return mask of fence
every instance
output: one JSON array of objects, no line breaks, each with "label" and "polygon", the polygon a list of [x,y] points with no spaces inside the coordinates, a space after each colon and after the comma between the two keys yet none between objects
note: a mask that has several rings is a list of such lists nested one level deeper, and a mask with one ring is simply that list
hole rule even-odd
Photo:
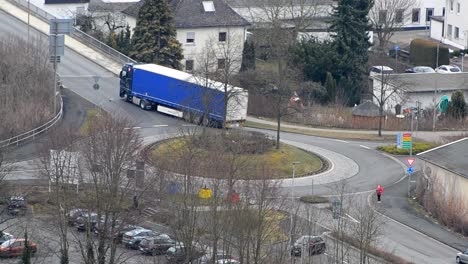
[{"label": "fence", "polygon": [[44,124],[27,132],[21,134],[10,138],[5,140],[0,141],[0,148],[3,148],[16,144],[17,146],[22,142],[32,138],[33,139],[38,135],[46,131],[57,123],[61,118],[63,114],[63,102],[61,96],[60,99],[60,111],[50,120]]},{"label": "fence", "polygon": [[[83,42],[92,48],[96,49],[98,51],[103,53],[112,59],[122,64],[131,62],[132,63],[136,63],[136,61],[114,49],[97,39],[74,27],[74,29],[71,34],[71,36],[76,38]],[[55,19],[55,16],[52,15],[25,0],[7,0],[10,2],[21,8],[27,12],[29,8],[29,11],[36,16],[46,22],[49,23],[51,19]]]}]

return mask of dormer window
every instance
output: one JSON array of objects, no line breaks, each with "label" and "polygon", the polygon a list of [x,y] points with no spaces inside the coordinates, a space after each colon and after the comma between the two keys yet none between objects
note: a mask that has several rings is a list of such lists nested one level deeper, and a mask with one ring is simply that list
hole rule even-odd
[{"label": "dormer window", "polygon": [[202,2],[203,6],[205,12],[214,12],[215,10],[215,9],[213,1],[204,1]]}]

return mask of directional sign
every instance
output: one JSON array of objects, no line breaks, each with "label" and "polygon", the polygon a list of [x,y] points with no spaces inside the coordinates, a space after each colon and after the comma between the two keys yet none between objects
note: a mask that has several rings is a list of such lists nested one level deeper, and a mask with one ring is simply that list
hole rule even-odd
[{"label": "directional sign", "polygon": [[412,145],[412,134],[410,133],[403,133],[402,142],[403,142],[402,145],[403,149],[410,149]]},{"label": "directional sign", "polygon": [[408,166],[407,171],[408,174],[412,174],[414,172],[414,168],[413,167],[409,167]]},{"label": "directional sign", "polygon": [[400,46],[396,45],[394,46],[394,50],[398,51],[399,49],[400,51]]},{"label": "directional sign", "polygon": [[49,48],[49,54],[52,56],[60,56],[64,55],[64,45],[65,47],[64,40],[64,35],[50,35],[49,38],[50,43]]},{"label": "directional sign", "polygon": [[397,145],[396,143],[397,148],[400,148],[398,149],[402,148],[402,134],[400,131],[397,135]]},{"label": "directional sign", "polygon": [[69,34],[72,32],[73,28],[73,19],[55,19],[55,18],[50,20],[50,29],[49,33],[52,34]]},{"label": "directional sign", "polygon": [[415,161],[415,159],[410,157],[411,158],[407,158],[407,162],[410,167],[412,167],[412,166]]}]

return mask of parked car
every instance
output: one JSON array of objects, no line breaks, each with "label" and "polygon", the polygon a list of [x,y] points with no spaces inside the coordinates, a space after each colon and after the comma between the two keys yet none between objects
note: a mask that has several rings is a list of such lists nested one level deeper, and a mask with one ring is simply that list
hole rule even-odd
[{"label": "parked car", "polygon": [[122,242],[126,247],[134,249],[139,249],[139,245],[141,241],[145,238],[150,237],[154,237],[159,235],[159,233],[148,229],[136,229],[131,231],[127,232],[123,235]]},{"label": "parked car", "polygon": [[450,65],[441,65],[443,66],[439,66],[435,71],[439,73],[460,73],[461,71],[459,67],[458,66]]},{"label": "parked car", "polygon": [[83,232],[87,230],[89,227],[89,231],[94,232],[98,221],[98,215],[95,213],[86,213],[82,216],[77,218],[76,222],[75,226],[76,225],[78,231]]},{"label": "parked car", "polygon": [[139,246],[140,250],[143,254],[158,255],[166,253],[168,249],[176,245],[176,241],[170,238],[170,236],[166,234],[162,234],[157,236],[144,238],[141,241]]},{"label": "parked car", "polygon": [[1,231],[0,232],[0,244],[2,244],[4,242],[14,238],[14,236],[8,233]]},{"label": "parked car", "polygon": [[8,211],[10,215],[23,215],[26,213],[27,207],[27,203],[25,198],[21,196],[11,196],[9,200],[8,201]]},{"label": "parked car", "polygon": [[417,67],[410,68],[405,70],[405,73],[433,73],[436,71],[430,67],[424,66],[415,66]]},{"label": "parked car", "polygon": [[130,231],[136,230],[139,229],[146,229],[140,226],[128,224],[126,225],[125,225],[121,228],[118,231],[116,235],[115,235],[118,242],[122,242],[122,241],[124,234]]},{"label": "parked car", "polygon": [[240,264],[240,262],[234,259],[221,259],[219,260],[218,260],[214,263],[219,264]]},{"label": "parked car", "polygon": [[[0,256],[5,257],[13,257],[20,256],[22,255],[25,248],[25,239],[11,239],[4,242],[0,245]],[[28,244],[33,254],[36,253],[37,249],[37,245],[33,242],[29,240],[28,239]]]},{"label": "parked car", "polygon": [[301,256],[302,250],[303,247],[309,251],[309,255],[325,253],[323,252],[326,250],[326,246],[325,242],[322,237],[318,236],[302,236],[294,243],[292,248],[291,251],[291,255],[296,256]]},{"label": "parked car", "polygon": [[461,252],[457,253],[456,260],[457,263],[468,263],[468,249],[463,252]]},{"label": "parked car", "polygon": [[84,215],[88,214],[88,210],[87,209],[75,208],[77,209],[72,209],[67,213],[68,223],[70,226],[75,225],[78,218],[81,217],[86,216]]},{"label": "parked car", "polygon": [[382,71],[383,73],[384,74],[393,74],[394,72],[395,71],[391,68],[387,66],[372,66],[370,70],[370,76],[375,76],[382,75]]},{"label": "parked car", "polygon": [[[181,243],[177,243],[176,245],[168,249],[166,253],[166,258],[168,263],[175,264],[180,264],[185,263],[185,262],[187,258],[187,252],[185,246]],[[192,255],[187,260],[191,261],[197,260],[204,255],[203,251],[194,246],[193,250],[192,251]]]}]

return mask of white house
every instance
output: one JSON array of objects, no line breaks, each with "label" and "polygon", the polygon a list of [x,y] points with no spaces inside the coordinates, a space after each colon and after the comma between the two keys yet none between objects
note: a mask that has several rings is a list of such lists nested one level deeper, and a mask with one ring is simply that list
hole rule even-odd
[{"label": "white house", "polygon": [[[405,11],[409,14],[402,14],[403,21],[402,28],[407,29],[430,29],[431,17],[436,16],[444,16],[445,12],[445,0],[416,0],[414,1],[409,1],[414,3],[414,5],[410,7],[408,11]],[[379,1],[389,1],[387,0],[376,0]]]},{"label": "white house", "polygon": [[[229,49],[230,60],[234,62],[232,67],[239,70],[242,56],[243,45],[246,38],[246,30],[250,23],[239,15],[229,6],[222,0],[173,0],[170,3],[174,13],[175,26],[177,31],[177,39],[182,45],[184,58],[182,62],[186,71],[193,71],[200,67],[202,56],[207,54],[206,49],[209,48],[215,51],[215,55],[217,60],[215,67],[219,69],[223,68],[226,63],[226,51]],[[138,2],[121,12],[126,15],[126,20],[132,30],[135,27],[138,14],[144,0]]]},{"label": "white house", "polygon": [[444,0],[445,8],[446,12],[442,16],[431,18],[431,38],[438,40],[445,44],[447,44],[460,49],[468,49],[468,17],[466,16],[468,13],[468,2],[460,0]]},{"label": "white house", "polygon": [[81,14],[87,11],[90,0],[30,0],[30,4],[35,6],[58,18],[75,18],[77,14]]},{"label": "white house", "polygon": [[[382,85],[382,76],[376,76],[370,77],[373,83],[373,89],[374,95],[379,96],[383,90],[387,97],[392,91],[396,90],[397,92],[391,95],[384,106],[385,110],[391,112],[395,113],[395,106],[398,104],[402,106],[401,109],[416,107],[423,109],[433,109],[436,103],[445,95],[450,98],[452,93],[458,90],[464,91],[465,99],[468,95],[468,73],[442,74],[444,73],[415,73],[411,74],[389,74],[383,76],[383,88]],[[374,97],[374,103],[378,103]]]}]

